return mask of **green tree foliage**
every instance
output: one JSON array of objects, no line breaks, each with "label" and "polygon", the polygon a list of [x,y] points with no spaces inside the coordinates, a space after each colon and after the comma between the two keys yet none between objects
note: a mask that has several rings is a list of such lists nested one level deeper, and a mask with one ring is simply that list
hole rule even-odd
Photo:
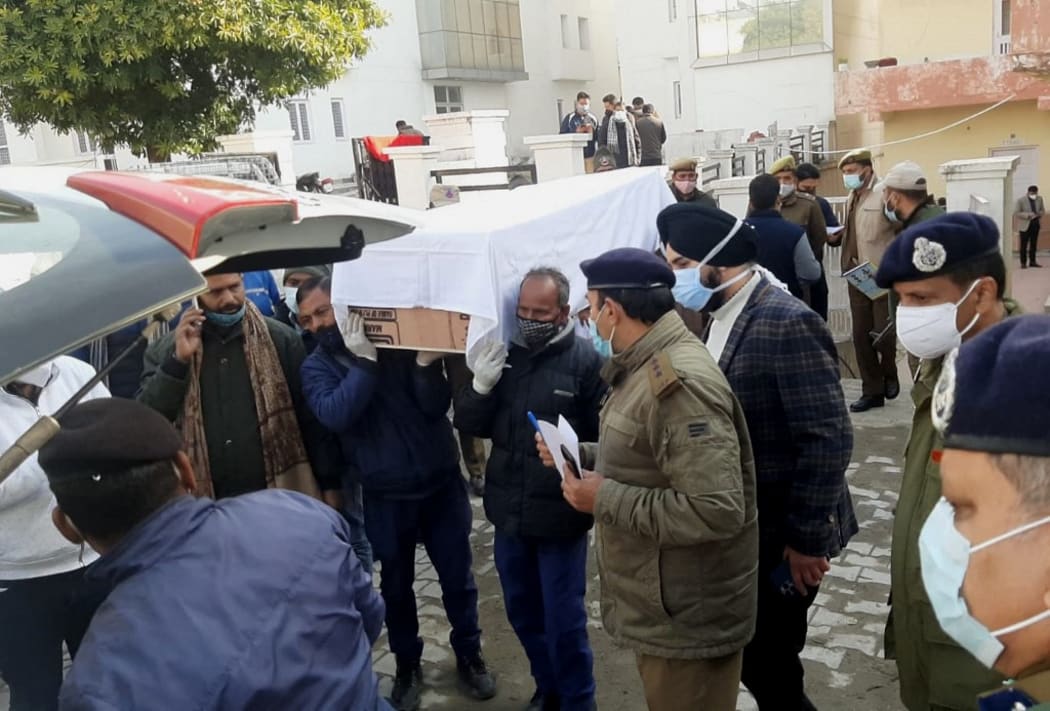
[{"label": "green tree foliage", "polygon": [[215,136],[235,133],[243,126],[253,124],[257,108],[278,103],[305,90],[326,86],[342,75],[351,60],[364,54],[369,46],[366,30],[385,24],[385,17],[372,0],[0,0],[0,111],[25,132],[36,122],[45,122],[60,130],[84,130],[105,147],[126,144],[139,154],[163,155],[180,151],[195,153],[216,147]]},{"label": "green tree foliage", "polygon": [[758,2],[757,15],[742,26],[741,31],[743,38],[743,52],[749,52],[823,42],[823,0],[795,0],[781,1],[773,0],[766,2]]}]

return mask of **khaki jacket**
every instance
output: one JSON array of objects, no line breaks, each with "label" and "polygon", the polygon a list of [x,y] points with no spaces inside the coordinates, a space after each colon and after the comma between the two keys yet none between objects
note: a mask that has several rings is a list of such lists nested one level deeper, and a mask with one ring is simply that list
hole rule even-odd
[{"label": "khaki jacket", "polygon": [[788,221],[805,229],[809,243],[818,262],[822,262],[823,258],[824,247],[828,239],[826,222],[819,204],[814,197],[796,190],[792,195],[782,201],[780,211],[782,216]]},{"label": "khaki jacket", "polygon": [[885,217],[882,190],[878,186],[877,177],[873,174],[868,184],[857,190],[851,191],[848,200],[842,236],[841,269],[845,272],[865,262],[869,262],[876,268],[889,245],[895,237],[899,228]]},{"label": "khaki jacket", "polygon": [[742,649],[754,634],[757,599],[758,534],[754,463],[744,415],[726,380],[704,346],[689,332],[676,312],[668,312],[638,342],[609,361],[602,372],[612,389],[602,410],[599,443],[584,449],[585,463],[596,455],[595,469],[606,477],[597,497],[595,514],[603,622],[613,640],[639,653],[669,658],[697,659],[722,657]]},{"label": "khaki jacket", "polygon": [[[887,626],[886,653],[889,658],[895,655],[899,672],[902,701],[910,711],[926,710],[933,706],[961,709],[975,708],[974,700],[978,694],[999,684],[1003,676],[986,668],[951,639],[941,628],[927,596],[921,576],[918,540],[921,529],[942,493],[939,465],[932,461],[932,453],[943,448],[943,439],[933,426],[931,415],[932,395],[941,371],[943,358],[922,362],[912,394],[915,407],[912,428],[905,453],[905,463],[898,503],[893,524],[891,568],[892,610]],[[1007,316],[1020,313],[1020,308],[1014,301],[1006,300]]]}]

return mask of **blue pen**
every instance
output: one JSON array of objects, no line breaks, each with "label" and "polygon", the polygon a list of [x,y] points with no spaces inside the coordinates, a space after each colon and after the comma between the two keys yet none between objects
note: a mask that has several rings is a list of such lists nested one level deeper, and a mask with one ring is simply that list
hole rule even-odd
[{"label": "blue pen", "polygon": [[530,422],[536,431],[538,433],[542,436],[538,420],[535,416],[531,411],[527,411],[527,416]]}]

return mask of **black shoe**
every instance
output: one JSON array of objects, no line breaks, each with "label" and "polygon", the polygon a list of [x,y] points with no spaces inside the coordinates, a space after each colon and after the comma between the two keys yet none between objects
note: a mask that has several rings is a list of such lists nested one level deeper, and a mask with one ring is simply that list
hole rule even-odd
[{"label": "black shoe", "polygon": [[419,661],[409,662],[398,660],[392,692],[389,700],[396,711],[417,711],[420,707],[422,687],[422,673]]},{"label": "black shoe", "polygon": [[1034,262],[1031,262],[1030,265],[1033,268],[1042,268],[1042,265]]},{"label": "black shoe", "polygon": [[1026,264],[1021,264],[1021,269],[1026,269],[1028,268]]},{"label": "black shoe", "polygon": [[484,497],[485,482],[484,477],[480,475],[470,477],[470,486],[472,491],[475,496],[480,497]]},{"label": "black shoe", "polygon": [[525,710],[526,711],[560,711],[561,708],[559,696],[552,694],[545,694],[537,689]]},{"label": "black shoe", "polygon": [[880,396],[864,396],[850,405],[850,411],[856,413],[861,413],[877,407],[884,407],[885,404],[884,397]]},{"label": "black shoe", "polygon": [[900,384],[898,380],[885,380],[884,391],[886,400],[892,400],[898,397],[900,393]]},{"label": "black shoe", "polygon": [[493,698],[496,693],[496,682],[487,669],[486,664],[480,652],[468,657],[458,657],[457,662],[457,670],[460,680],[469,690],[471,695],[477,699],[484,700]]}]

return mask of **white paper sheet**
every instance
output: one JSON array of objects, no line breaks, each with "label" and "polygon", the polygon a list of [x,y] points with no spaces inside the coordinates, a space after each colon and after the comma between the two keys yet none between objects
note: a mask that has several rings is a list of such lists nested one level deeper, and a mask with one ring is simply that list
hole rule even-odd
[{"label": "white paper sheet", "polygon": [[485,201],[462,203],[420,213],[423,224],[410,235],[367,246],[359,260],[334,265],[332,300],[338,305],[386,308],[434,308],[471,315],[466,352],[471,364],[479,346],[493,339],[509,342],[516,328],[516,296],[523,275],[536,266],[553,266],[563,270],[571,282],[571,302],[575,311],[585,306],[586,284],[578,263],[617,247],[655,248],[657,241],[656,216],[675,200],[658,168],[631,168],[546,182],[509,191],[485,193]]},{"label": "white paper sheet", "polygon": [[542,420],[538,421],[541,435],[553,458],[557,469],[563,480],[565,476],[565,459],[561,452],[561,446],[565,446],[568,451],[573,454],[576,465],[582,476],[582,466],[580,465],[579,444],[578,436],[570,424],[563,416],[559,415],[558,426]]}]

